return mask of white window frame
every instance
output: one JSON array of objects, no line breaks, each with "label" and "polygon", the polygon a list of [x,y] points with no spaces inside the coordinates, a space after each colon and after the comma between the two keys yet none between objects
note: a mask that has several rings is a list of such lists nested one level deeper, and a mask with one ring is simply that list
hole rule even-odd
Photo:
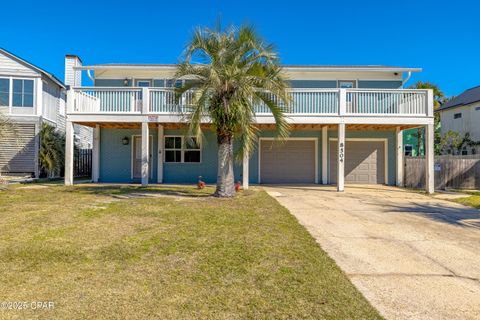
[{"label": "white window frame", "polygon": [[[185,137],[180,135],[164,135],[164,139],[163,144],[164,145],[163,160],[164,163],[177,164],[198,164],[202,163],[203,158],[202,145],[200,141],[197,141],[198,146],[199,144],[199,149],[188,149],[186,148],[186,144]],[[199,162],[185,162],[185,152],[188,151],[199,151],[200,153],[200,158]],[[167,162],[166,159],[166,155],[167,151],[180,151],[181,153],[181,161],[179,162]],[[180,149],[176,148],[165,148],[166,144],[165,142],[167,138],[181,138],[181,147]],[[189,138],[195,138],[193,136]]]},{"label": "white window frame", "polygon": [[139,83],[148,83],[148,86],[145,87],[152,87],[152,80],[148,79],[135,79],[135,86],[138,87],[143,87],[145,86],[140,86]]},{"label": "white window frame", "polygon": [[11,95],[12,90],[11,86],[12,84],[11,77],[5,76],[0,76],[0,79],[3,79],[8,81],[8,93],[7,91],[8,97],[8,104],[6,105],[0,105],[2,107],[10,107],[12,103],[11,104],[11,99],[12,93]]},{"label": "white window frame", "polygon": [[[36,83],[35,79],[31,78],[15,77],[11,77],[10,84],[11,84],[10,91],[10,95],[11,99],[10,104],[13,108],[31,108],[35,109],[36,103]],[[32,81],[32,88],[33,86],[32,93],[32,106],[27,106],[21,105],[23,106],[17,106],[13,105],[13,96],[14,92],[13,90],[14,82],[15,80],[19,80],[23,81],[22,86],[22,105],[24,101],[24,81],[29,80],[27,81]]]},{"label": "white window frame", "polygon": [[337,88],[341,88],[340,85],[341,82],[349,82],[353,84],[352,90],[353,89],[357,88],[357,80],[337,80]]},{"label": "white window frame", "polygon": [[[32,108],[33,110],[37,110],[37,91],[38,81],[41,81],[34,77],[24,77],[18,76],[4,75],[0,75],[0,78],[9,80],[9,104],[6,106],[1,106],[4,107],[8,107],[8,112],[9,114],[13,114],[13,108]],[[13,81],[15,80],[29,80],[33,81],[33,107],[13,106]]]}]

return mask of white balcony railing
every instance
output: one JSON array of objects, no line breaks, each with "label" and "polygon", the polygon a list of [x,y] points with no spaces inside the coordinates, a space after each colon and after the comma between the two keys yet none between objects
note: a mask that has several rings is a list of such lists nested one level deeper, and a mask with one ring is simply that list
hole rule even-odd
[{"label": "white balcony railing", "polygon": [[[283,107],[285,112],[292,116],[296,115],[303,116],[311,115],[342,116],[433,116],[433,106],[429,99],[428,90],[415,90],[395,89],[389,90],[379,89],[291,89],[292,104]],[[68,114],[144,114],[148,115],[163,114],[176,114],[187,111],[194,103],[194,92],[188,92],[183,95],[180,104],[176,102],[174,91],[170,88],[145,88],[127,87],[123,88],[91,87],[79,87],[70,89],[69,96],[69,103]],[[261,102],[256,108],[257,115],[261,116],[270,114],[268,107]]]}]

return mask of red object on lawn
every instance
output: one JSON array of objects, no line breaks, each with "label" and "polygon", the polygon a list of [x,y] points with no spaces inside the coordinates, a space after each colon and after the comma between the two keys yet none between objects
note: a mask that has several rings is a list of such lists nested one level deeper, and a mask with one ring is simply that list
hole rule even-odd
[{"label": "red object on lawn", "polygon": [[238,192],[240,191],[241,187],[241,183],[239,180],[235,185],[235,191]]},{"label": "red object on lawn", "polygon": [[204,189],[205,185],[205,182],[203,181],[201,176],[199,176],[199,179],[197,185],[198,189]]}]

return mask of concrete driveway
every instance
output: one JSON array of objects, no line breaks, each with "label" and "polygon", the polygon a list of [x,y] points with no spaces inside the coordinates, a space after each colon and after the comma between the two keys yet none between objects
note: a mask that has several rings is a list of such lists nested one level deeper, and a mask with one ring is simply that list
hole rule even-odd
[{"label": "concrete driveway", "polygon": [[337,193],[334,187],[310,186],[266,186],[265,190],[287,208],[305,226],[363,294],[387,319],[480,319],[480,211],[447,201],[391,187],[378,186],[347,186],[344,193]]}]

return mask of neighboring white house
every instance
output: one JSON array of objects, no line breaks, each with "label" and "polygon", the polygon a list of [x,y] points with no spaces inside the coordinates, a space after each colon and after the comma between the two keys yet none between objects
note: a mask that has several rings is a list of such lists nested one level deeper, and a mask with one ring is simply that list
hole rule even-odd
[{"label": "neighboring white house", "polygon": [[[15,125],[18,137],[4,137],[0,144],[0,172],[12,174],[30,174],[35,177],[39,177],[38,157],[40,146],[39,132],[43,123],[48,123],[54,126],[60,131],[65,132],[66,88],[62,82],[52,74],[13,54],[4,49],[0,48],[0,112],[7,116]],[[75,129],[79,133],[75,139],[80,141],[89,140],[81,135],[81,129]]]},{"label": "neighboring white house", "polygon": [[[465,91],[463,93],[441,106],[438,111],[440,113],[441,123],[441,131],[442,135],[450,131],[457,132],[462,136],[469,132],[470,138],[475,141],[480,141],[480,86],[476,86]],[[474,154],[479,152],[475,147],[462,149],[462,154]]]}]

